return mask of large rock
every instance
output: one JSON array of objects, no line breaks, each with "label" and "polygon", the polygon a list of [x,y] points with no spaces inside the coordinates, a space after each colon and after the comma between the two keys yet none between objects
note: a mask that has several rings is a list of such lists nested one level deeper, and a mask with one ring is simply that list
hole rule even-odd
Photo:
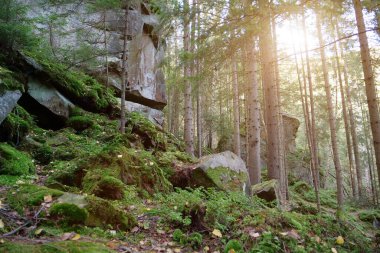
[{"label": "large rock", "polygon": [[0,94],[0,125],[3,121],[7,116],[13,109],[16,105],[22,94],[20,91],[16,90],[17,91],[7,91],[3,94]]},{"label": "large rock", "polygon": [[238,191],[247,191],[247,187],[249,186],[249,178],[246,166],[243,160],[233,153],[229,151],[226,151],[221,153],[209,155],[201,158],[199,163],[196,165],[177,169],[175,173],[170,180],[175,187],[201,187],[199,186],[208,187],[214,187],[225,190]]},{"label": "large rock", "polygon": [[36,79],[30,78],[28,81],[28,94],[32,97],[42,105],[58,116],[64,117],[64,118],[68,119],[70,112],[70,108],[74,108],[74,104],[71,102],[52,86],[47,85],[42,83]]},{"label": "large rock", "polygon": [[267,181],[254,185],[251,187],[251,191],[252,195],[255,195],[262,199],[263,199],[269,202],[276,201],[278,202],[279,198],[279,192],[278,181],[274,179]]},{"label": "large rock", "polygon": [[[125,9],[117,9],[106,11],[99,11],[89,8],[88,2],[53,5],[46,5],[42,6],[31,0],[22,0],[29,5],[28,12],[30,17],[65,15],[65,25],[55,26],[47,22],[39,22],[39,31],[42,35],[49,36],[48,41],[50,41],[58,57],[60,52],[69,50],[76,53],[84,48],[90,49],[97,56],[88,61],[83,61],[80,65],[85,68],[100,81],[106,82],[106,72],[109,76],[107,83],[116,89],[116,94],[120,95],[121,89],[121,70],[124,26],[127,20],[128,35],[127,52],[128,83],[126,94],[126,99],[161,111],[167,103],[165,82],[161,65],[164,54],[162,42],[157,28],[159,24],[157,16],[151,13],[149,6],[144,2],[140,4],[132,4],[129,8],[126,21]],[[77,56],[72,54],[73,61],[78,61]],[[107,37],[107,48],[102,41]],[[103,56],[106,48],[107,57]],[[85,37],[82,32],[86,31]]]}]

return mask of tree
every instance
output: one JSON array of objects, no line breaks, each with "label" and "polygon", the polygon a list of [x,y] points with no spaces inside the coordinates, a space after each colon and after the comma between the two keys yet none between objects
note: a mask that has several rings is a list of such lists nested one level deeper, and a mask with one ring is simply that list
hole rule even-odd
[{"label": "tree", "polygon": [[121,85],[121,115],[120,122],[121,126],[120,129],[121,133],[125,134],[125,128],[126,120],[125,116],[126,112],[126,103],[125,98],[126,86],[128,81],[127,64],[127,53],[128,47],[127,49],[128,35],[128,15],[129,5],[125,6],[124,28],[123,35],[123,42],[122,63],[122,69],[121,78],[122,76]]},{"label": "tree", "polygon": [[322,65],[323,77],[325,86],[325,90],[328,110],[329,122],[331,143],[333,155],[333,159],[335,168],[336,176],[337,193],[338,211],[338,219],[343,209],[343,182],[342,173],[339,155],[336,131],[336,122],[334,110],[332,100],[331,89],[329,81],[325,52],[324,45],[324,41],[322,35],[320,19],[319,14],[317,14],[317,29],[318,37],[320,48],[320,52]]},{"label": "tree", "polygon": [[[361,56],[362,63],[364,76],[365,88],[366,92],[369,115],[372,134],[375,153],[377,171],[379,176],[380,175],[380,115],[377,96],[376,87],[374,79],[374,75],[371,64],[371,56],[369,51],[367,35],[366,34],[366,29],[363,16],[362,9],[361,0],[353,0],[354,7],[357,26],[359,37]],[[380,176],[378,177],[379,183],[380,185]]]},{"label": "tree", "polygon": [[267,153],[268,175],[269,178],[278,180],[280,191],[280,203],[285,205],[287,189],[284,165],[282,161],[281,151],[282,147],[281,142],[280,115],[279,95],[277,91],[274,62],[275,60],[273,53],[273,44],[270,13],[269,1],[265,0],[259,0],[259,7],[261,11],[261,28],[259,38],[259,44],[261,56],[262,68],[262,76],[265,98],[266,123],[267,133]]}]

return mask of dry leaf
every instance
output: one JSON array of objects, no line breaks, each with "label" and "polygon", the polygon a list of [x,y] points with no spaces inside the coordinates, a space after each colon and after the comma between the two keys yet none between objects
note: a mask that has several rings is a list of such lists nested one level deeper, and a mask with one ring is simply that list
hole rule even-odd
[{"label": "dry leaf", "polygon": [[335,248],[331,248],[332,253],[338,253],[338,252]]},{"label": "dry leaf", "polygon": [[344,238],[342,236],[338,236],[336,239],[336,243],[339,245],[343,245],[344,243]]},{"label": "dry leaf", "polygon": [[4,228],[4,223],[0,218],[0,229]]},{"label": "dry leaf", "polygon": [[230,253],[235,253],[237,252],[233,249],[231,249],[227,252]]},{"label": "dry leaf", "polygon": [[139,231],[139,229],[136,225],[131,231],[133,233],[135,233]]},{"label": "dry leaf", "polygon": [[80,234],[76,234],[69,240],[75,241],[79,240],[81,238]]},{"label": "dry leaf", "polygon": [[117,158],[122,158],[124,156],[122,155],[117,155]]},{"label": "dry leaf", "polygon": [[204,252],[207,252],[211,249],[207,246],[205,246],[203,249]]},{"label": "dry leaf", "polygon": [[249,235],[254,238],[257,238],[261,235],[259,233],[254,231],[255,230],[253,230],[249,232]]},{"label": "dry leaf", "polygon": [[43,229],[38,229],[33,233],[38,236],[39,235],[43,232]]},{"label": "dry leaf", "polygon": [[49,203],[53,201],[51,200],[53,200],[51,195],[47,195],[45,196],[44,197],[44,201],[45,203]]},{"label": "dry leaf", "polygon": [[65,233],[61,236],[61,240],[64,241],[71,239],[74,235],[75,237],[75,233],[73,232],[67,232],[69,233]]},{"label": "dry leaf", "polygon": [[214,229],[212,233],[214,236],[221,238],[222,236],[221,231],[218,229]]},{"label": "dry leaf", "polygon": [[177,248],[175,248],[174,251],[176,253],[180,253],[181,251],[181,249]]},{"label": "dry leaf", "polygon": [[292,230],[288,232],[288,236],[294,239],[299,240],[301,238],[299,234],[298,234],[296,230],[292,229]]}]

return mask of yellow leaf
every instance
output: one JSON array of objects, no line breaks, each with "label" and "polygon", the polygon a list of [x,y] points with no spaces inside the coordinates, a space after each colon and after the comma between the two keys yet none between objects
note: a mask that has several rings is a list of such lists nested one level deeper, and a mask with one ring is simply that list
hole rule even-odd
[{"label": "yellow leaf", "polygon": [[0,229],[4,228],[4,223],[0,218]]},{"label": "yellow leaf", "polygon": [[231,249],[227,252],[230,253],[236,253],[234,249]]},{"label": "yellow leaf", "polygon": [[47,203],[52,202],[52,200],[53,200],[51,195],[48,195],[44,196],[44,202]]},{"label": "yellow leaf", "polygon": [[212,233],[214,236],[221,238],[222,236],[221,231],[218,229],[214,229]]},{"label": "yellow leaf", "polygon": [[331,248],[332,253],[338,253],[338,252],[335,248]]},{"label": "yellow leaf", "polygon": [[339,245],[343,245],[344,243],[344,238],[342,236],[338,236],[336,239],[336,243]]},{"label": "yellow leaf", "polygon": [[79,240],[81,237],[79,234],[75,234],[70,240],[75,241]]},{"label": "yellow leaf", "polygon": [[43,231],[43,229],[38,229],[33,233],[36,235],[40,235]]},{"label": "yellow leaf", "polygon": [[210,251],[210,248],[207,246],[206,245],[203,249],[204,252],[206,252]]}]

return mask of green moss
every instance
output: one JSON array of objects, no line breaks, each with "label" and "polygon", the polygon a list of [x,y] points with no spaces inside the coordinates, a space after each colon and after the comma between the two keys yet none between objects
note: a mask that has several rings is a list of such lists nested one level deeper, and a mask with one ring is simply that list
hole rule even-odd
[{"label": "green moss", "polygon": [[380,210],[378,209],[375,209],[371,210],[364,210],[359,212],[359,219],[362,221],[364,221],[372,223],[375,218],[378,220],[380,220]]},{"label": "green moss", "polygon": [[118,179],[112,176],[102,175],[103,171],[97,170],[93,170],[88,172],[84,178],[83,183],[83,190],[86,192],[102,198],[109,199],[120,200],[124,198],[124,194],[125,184]]},{"label": "green moss", "polygon": [[91,127],[93,124],[93,122],[89,117],[85,116],[73,116],[72,118],[71,116],[67,122],[67,126],[68,126],[76,130],[77,131],[82,131],[86,129]]},{"label": "green moss", "polygon": [[228,241],[224,249],[224,253],[230,253],[233,249],[233,252],[239,253],[243,253],[244,252],[242,244],[237,240],[233,239],[233,240]]},{"label": "green moss", "polygon": [[243,185],[248,181],[248,177],[246,173],[241,172],[239,173],[231,170],[231,169],[223,167],[218,167],[214,168],[211,168],[207,169],[206,173],[212,180],[216,185],[222,189],[229,190],[238,191],[242,191],[243,189]]},{"label": "green moss", "polygon": [[11,186],[15,185],[18,180],[20,180],[21,177],[19,176],[3,175],[0,175],[0,186]]},{"label": "green moss", "polygon": [[297,183],[296,181],[292,187],[293,188],[295,192],[302,194],[303,192],[307,192],[312,190],[310,186],[310,185],[303,181],[297,181]]},{"label": "green moss", "polygon": [[47,144],[43,144],[34,151],[33,152],[33,158],[37,160],[40,164],[45,165],[49,164],[50,162],[53,158],[53,149],[49,146]]},{"label": "green moss", "polygon": [[24,91],[24,88],[21,82],[18,80],[17,79],[16,74],[4,67],[0,66],[0,94],[7,90],[17,90]]},{"label": "green moss", "polygon": [[20,105],[16,105],[12,112],[7,116],[0,126],[0,138],[4,140],[13,142],[18,143],[22,139],[35,127],[35,123],[31,115],[24,109]]},{"label": "green moss", "polygon": [[5,143],[0,143],[0,173],[10,175],[25,175],[34,173],[35,168],[33,163],[28,155],[16,149]]},{"label": "green moss", "polygon": [[62,241],[60,242],[56,242],[41,244],[28,244],[12,242],[7,242],[1,245],[0,246],[0,251],[6,253],[27,253],[25,252],[32,253],[108,253],[113,252],[104,245],[99,243],[92,242],[74,241]]},{"label": "green moss", "polygon": [[46,75],[52,80],[52,84],[65,95],[73,101],[77,101],[80,106],[90,111],[105,112],[109,112],[117,107],[117,103],[116,99],[113,95],[113,91],[109,88],[104,86],[88,75],[78,71],[73,70],[46,55],[42,55],[38,52],[24,52],[30,57],[37,61],[43,68]]},{"label": "green moss", "polygon": [[51,195],[52,197],[56,197],[61,196],[63,192],[45,187],[29,184],[23,184],[18,186],[18,187],[14,189],[10,189],[7,195],[7,201],[9,205],[21,214],[23,213],[24,208],[28,208],[40,205],[44,200],[44,196]]},{"label": "green moss", "polygon": [[134,217],[124,212],[116,207],[110,202],[106,200],[96,197],[90,196],[86,198],[88,203],[86,207],[89,214],[89,216],[85,223],[87,226],[106,227],[109,225],[116,229],[125,230],[129,229],[135,225],[136,221]]},{"label": "green moss", "polygon": [[55,219],[53,220],[58,220],[58,223],[66,225],[81,224],[83,224],[86,219],[87,219],[88,215],[88,213],[86,209],[81,208],[74,204],[64,203],[55,203],[49,210],[51,217]]}]

